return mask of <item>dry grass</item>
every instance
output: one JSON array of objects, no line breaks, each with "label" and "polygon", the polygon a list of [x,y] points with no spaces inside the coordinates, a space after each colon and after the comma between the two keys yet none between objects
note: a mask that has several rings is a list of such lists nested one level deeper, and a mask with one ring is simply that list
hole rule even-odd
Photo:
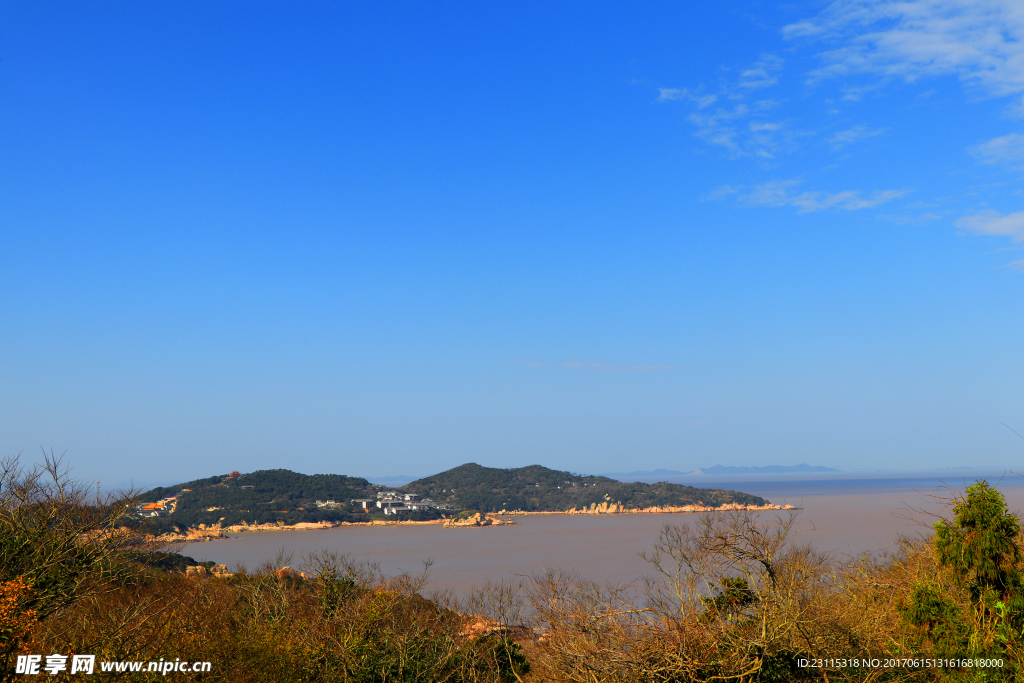
[{"label": "dry grass", "polygon": [[[483,683],[665,683],[707,681],[1008,681],[1023,669],[1024,567],[1010,565],[1020,559],[1019,525],[1003,514],[1000,527],[1017,533],[1003,549],[997,593],[979,582],[982,574],[938,562],[934,540],[903,540],[894,555],[842,561],[793,543],[794,514],[769,518],[745,511],[702,515],[689,526],[666,526],[647,556],[652,573],[643,584],[622,587],[598,585],[567,573],[549,573],[520,581],[489,584],[461,603],[447,596],[420,597],[428,574],[384,577],[376,566],[327,552],[304,558],[308,578],[278,571],[290,557],[226,578],[188,576],[139,565],[140,548],[130,534],[117,528],[131,497],[86,504],[83,491],[67,481],[55,460],[27,473],[9,461],[0,468],[0,652],[7,663],[30,642],[34,652],[89,653],[101,661],[175,659],[213,662],[212,672],[190,675],[195,680],[253,682],[299,681]],[[1006,666],[998,671],[958,668],[863,668],[835,661],[952,656],[1001,656]],[[127,680],[164,679],[157,673],[122,675]],[[824,668],[801,667],[800,660],[828,660]],[[961,539],[978,538],[973,529],[957,527]],[[967,500],[960,496],[952,509],[963,511]],[[1001,499],[988,496],[985,503],[997,509]]]}]

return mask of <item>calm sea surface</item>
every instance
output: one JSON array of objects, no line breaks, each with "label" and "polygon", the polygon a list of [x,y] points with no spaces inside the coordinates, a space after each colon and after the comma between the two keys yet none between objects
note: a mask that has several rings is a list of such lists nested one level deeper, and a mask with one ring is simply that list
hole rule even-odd
[{"label": "calm sea surface", "polygon": [[[651,548],[664,524],[687,524],[695,518],[692,514],[588,516],[550,515],[517,517],[518,525],[489,528],[445,529],[439,526],[349,527],[311,531],[270,532],[242,534],[230,539],[186,545],[181,552],[200,561],[211,560],[232,567],[241,564],[251,568],[273,558],[281,549],[294,554],[291,566],[301,566],[303,554],[328,549],[379,563],[386,573],[419,572],[424,560],[432,559],[431,589],[450,589],[461,595],[486,581],[531,574],[549,569],[574,570],[588,579],[618,583],[634,582],[649,569],[639,553]],[[778,482],[738,482],[703,484],[754,493],[778,504],[788,503],[802,508],[798,518],[796,541],[845,556],[890,549],[898,535],[927,533],[934,518],[927,513],[941,512],[944,506],[935,497],[949,494],[941,485],[961,486],[966,482],[951,479],[921,478]],[[1011,476],[994,483],[1004,493],[1012,512],[1024,513],[1024,478]]]}]

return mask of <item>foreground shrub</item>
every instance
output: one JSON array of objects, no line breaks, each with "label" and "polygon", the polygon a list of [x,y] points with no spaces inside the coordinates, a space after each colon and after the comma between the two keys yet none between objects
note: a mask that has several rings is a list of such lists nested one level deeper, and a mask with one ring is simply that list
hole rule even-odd
[{"label": "foreground shrub", "polygon": [[27,609],[25,605],[31,602],[31,588],[24,578],[20,577],[12,581],[0,582],[0,658],[6,662],[13,656],[27,652],[31,642],[31,632],[37,621],[36,610]]},{"label": "foreground shrub", "polygon": [[[43,467],[25,471],[9,460],[0,473],[0,680],[13,679],[13,657],[22,652],[95,654],[97,661],[210,661],[213,670],[189,675],[190,680],[251,682],[294,681],[486,683],[651,683],[831,681],[1016,681],[1024,667],[1024,556],[1019,519],[1008,513],[1003,496],[982,481],[952,500],[950,519],[939,520],[932,538],[901,539],[897,553],[842,562],[794,542],[795,515],[773,517],[744,510],[687,517],[688,525],[666,525],[647,558],[653,573],[641,586],[605,587],[566,573],[547,573],[525,581],[490,584],[463,603],[421,597],[427,575],[384,577],[377,567],[327,552],[306,558],[305,574],[284,567],[285,557],[253,571],[213,577],[191,559],[143,545],[124,525],[130,497],[90,502],[50,458]],[[1002,668],[985,669],[954,664],[865,668],[849,662],[922,659],[1000,659]],[[119,673],[123,680],[167,680],[160,672]]]},{"label": "foreground shrub", "polygon": [[[47,621],[37,635],[40,647],[52,652],[92,652],[100,660],[156,660],[164,658],[212,662],[212,671],[192,678],[214,681],[342,681],[357,683],[376,681],[500,682],[516,680],[528,667],[514,643],[499,637],[472,639],[461,636],[467,617],[418,596],[419,582],[408,576],[385,579],[341,557],[323,556],[318,559],[319,572],[309,579],[297,578],[272,566],[224,579],[175,573],[142,576],[132,585],[78,603],[64,612],[61,622]],[[129,674],[129,680],[164,680],[159,674]]]},{"label": "foreground shrub", "polygon": [[[747,512],[705,515],[686,526],[667,525],[647,559],[656,573],[641,590],[608,589],[563,574],[538,577],[523,589],[522,599],[530,604],[546,637],[527,651],[539,680],[583,682],[599,681],[661,683],[709,681],[1011,681],[1019,678],[1024,637],[1024,601],[1020,523],[1007,512],[1003,497],[983,481],[952,500],[952,517],[936,524],[933,538],[901,539],[897,553],[842,562],[793,543],[794,515],[769,519]],[[850,662],[923,659],[1001,660],[1001,668],[979,668],[961,663],[867,668]],[[799,665],[817,659],[818,668]]]}]

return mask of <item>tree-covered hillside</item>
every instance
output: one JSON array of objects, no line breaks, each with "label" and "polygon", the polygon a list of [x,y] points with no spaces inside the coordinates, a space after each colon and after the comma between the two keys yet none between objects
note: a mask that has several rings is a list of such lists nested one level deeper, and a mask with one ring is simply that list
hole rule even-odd
[{"label": "tree-covered hillside", "polygon": [[[384,512],[373,506],[367,511],[349,502],[354,499],[375,499],[385,488],[363,479],[341,475],[306,475],[279,468],[238,475],[221,475],[192,481],[171,487],[158,487],[140,496],[140,501],[146,503],[177,496],[173,514],[148,519],[147,523],[155,532],[219,522],[226,526],[245,522],[274,523],[362,521]],[[493,512],[502,510],[561,511],[605,503],[617,503],[629,508],[702,504],[716,507],[726,503],[762,505],[766,500],[748,494],[717,489],[702,489],[665,483],[623,483],[606,477],[578,475],[537,466],[510,469],[490,468],[471,463],[411,483],[398,490],[462,509]],[[443,515],[439,510],[402,511],[402,519],[433,519]],[[336,501],[337,507],[319,507],[318,501]]]},{"label": "tree-covered hillside", "polygon": [[653,506],[677,506],[700,503],[715,507],[728,503],[762,505],[768,502],[762,498],[744,493],[719,489],[705,489],[666,483],[623,483],[606,477],[579,475],[535,465],[509,469],[491,468],[469,463],[441,473],[412,482],[402,489],[441,502],[447,502],[460,508],[490,512],[504,510],[545,511],[560,511],[605,503],[618,503],[627,508],[641,508]]},{"label": "tree-covered hillside", "polygon": [[[140,502],[153,502],[177,494],[177,504],[173,515],[149,520],[150,525],[160,531],[176,526],[183,528],[220,522],[225,525],[247,522],[281,522],[285,524],[326,521],[365,521],[368,515],[358,506],[349,505],[352,499],[374,499],[382,487],[369,483],[366,479],[333,474],[306,475],[283,469],[259,471],[238,476],[222,475],[192,481],[171,487],[158,487],[140,496]],[[317,507],[316,500],[337,502],[339,507]],[[415,512],[410,518],[437,517],[437,513]],[[374,507],[370,514],[381,514]]]},{"label": "tree-covered hillside", "polygon": [[144,494],[139,500],[151,502],[185,489],[191,489],[188,500],[197,504],[228,506],[251,506],[273,501],[284,504],[291,502],[300,504],[317,500],[343,500],[347,503],[351,499],[373,497],[380,488],[369,483],[366,479],[332,474],[305,475],[284,469],[258,471],[234,477],[226,474],[188,482],[172,487],[158,487]]}]

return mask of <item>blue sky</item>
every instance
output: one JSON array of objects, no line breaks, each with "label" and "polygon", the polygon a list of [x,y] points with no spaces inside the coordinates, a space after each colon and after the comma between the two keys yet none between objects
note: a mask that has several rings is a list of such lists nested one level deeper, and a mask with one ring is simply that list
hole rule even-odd
[{"label": "blue sky", "polygon": [[426,474],[470,461],[496,466],[544,465],[584,472],[807,463],[849,468],[1015,467],[1024,446],[1001,422],[1024,433],[1024,253],[1024,4],[1007,0],[851,0],[832,3],[444,3],[217,3],[9,3],[0,9],[0,320],[0,451],[5,455],[54,448],[86,479],[153,482],[273,467],[364,475]]}]

